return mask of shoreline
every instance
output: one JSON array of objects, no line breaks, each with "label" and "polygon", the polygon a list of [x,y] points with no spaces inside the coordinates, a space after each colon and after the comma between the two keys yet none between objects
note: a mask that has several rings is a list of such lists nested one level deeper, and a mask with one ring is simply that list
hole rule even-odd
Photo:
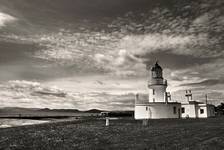
[{"label": "shoreline", "polygon": [[35,125],[50,123],[55,123],[60,122],[71,121],[78,120],[77,117],[63,117],[65,118],[59,117],[61,118],[53,117],[45,117],[36,119],[32,118],[33,119],[29,118],[19,118],[13,117],[11,118],[0,118],[0,129],[16,127],[26,126]]}]

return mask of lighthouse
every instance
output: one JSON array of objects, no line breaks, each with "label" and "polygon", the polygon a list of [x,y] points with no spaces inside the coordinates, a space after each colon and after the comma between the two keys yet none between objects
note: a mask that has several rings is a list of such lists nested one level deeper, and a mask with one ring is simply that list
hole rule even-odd
[{"label": "lighthouse", "polygon": [[163,78],[163,70],[161,66],[160,66],[157,61],[151,68],[147,67],[147,69],[149,74],[148,83],[147,81],[148,89],[148,99],[144,100],[140,100],[139,93],[137,96],[136,94],[135,107],[135,119],[152,119],[171,118],[179,118],[181,117],[181,113],[180,111],[181,107],[181,103],[171,101],[171,97],[170,93],[166,91],[168,84],[167,86],[167,82],[168,81]]},{"label": "lighthouse", "polygon": [[[191,91],[190,90],[186,91],[187,103],[182,103],[176,102],[171,100],[171,93],[166,91],[168,84],[167,86],[167,82],[168,81],[163,78],[163,70],[161,66],[160,66],[158,62],[157,62],[150,68],[148,65],[147,68],[149,75],[147,84],[148,86],[148,98],[146,98],[142,99],[140,95],[136,93],[135,102],[135,109],[134,118],[138,120],[152,119],[177,118],[187,118],[185,117],[194,118],[204,118],[211,117],[215,116],[214,109],[214,105],[207,104],[207,101],[206,103],[198,102],[194,100],[193,100]],[[206,97],[206,102],[207,100],[207,95]]]},{"label": "lighthouse", "polygon": [[167,95],[166,91],[167,85],[167,80],[163,79],[163,70],[161,66],[156,62],[153,67],[152,67],[150,71],[148,84],[149,92],[149,102],[166,102],[167,104]]}]

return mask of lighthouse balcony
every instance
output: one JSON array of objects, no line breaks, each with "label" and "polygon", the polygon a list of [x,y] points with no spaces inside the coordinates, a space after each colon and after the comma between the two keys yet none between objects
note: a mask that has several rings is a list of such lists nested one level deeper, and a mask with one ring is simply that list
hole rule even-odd
[{"label": "lighthouse balcony", "polygon": [[157,85],[163,85],[167,86],[167,80],[159,78],[157,79],[153,78],[155,79],[153,79],[148,82],[148,86]]}]

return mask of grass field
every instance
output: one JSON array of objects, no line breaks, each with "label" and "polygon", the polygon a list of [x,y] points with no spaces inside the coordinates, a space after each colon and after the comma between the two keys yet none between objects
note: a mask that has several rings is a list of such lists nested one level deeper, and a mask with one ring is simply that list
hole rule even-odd
[{"label": "grass field", "polygon": [[172,150],[179,149],[186,149],[184,150],[193,149],[207,149],[211,150],[218,149],[224,149],[224,118],[198,119],[172,120],[151,120],[149,126],[142,126],[142,122],[125,118],[127,119],[110,120],[110,126],[105,128],[105,120],[99,119],[88,119],[76,121],[71,121],[28,126],[0,129],[0,149],[19,149],[24,150],[28,149],[49,150],[62,150],[93,149],[134,149],[132,150],[141,149],[168,149]]}]

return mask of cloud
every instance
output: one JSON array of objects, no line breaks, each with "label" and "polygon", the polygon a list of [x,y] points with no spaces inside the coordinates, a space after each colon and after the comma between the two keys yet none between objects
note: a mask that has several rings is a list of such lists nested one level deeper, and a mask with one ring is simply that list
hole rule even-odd
[{"label": "cloud", "polygon": [[203,80],[205,81],[190,83],[180,85],[183,86],[197,86],[195,87],[204,86],[205,87],[212,86],[220,84],[223,84],[224,82],[224,80],[222,79],[206,79],[208,80]]},{"label": "cloud", "polygon": [[[40,46],[39,50],[35,52],[33,57],[49,61],[61,66],[74,69],[76,73],[101,73],[109,75],[113,74],[118,76],[127,74],[127,76],[142,76],[141,72],[146,68],[141,63],[145,61],[153,61],[154,54],[163,53],[167,54],[167,57],[171,56],[173,61],[180,61],[180,58],[186,57],[189,64],[187,67],[195,63],[190,64],[192,57],[194,63],[199,58],[198,64],[202,64],[211,58],[223,57],[223,52],[221,46],[221,42],[223,38],[222,34],[222,22],[219,18],[223,17],[219,9],[213,10],[213,6],[209,2],[204,5],[191,2],[181,5],[182,8],[174,11],[162,3],[160,7],[153,7],[150,9],[145,9],[141,11],[131,10],[123,13],[118,16],[108,17],[106,23],[104,20],[94,25],[99,27],[95,29],[88,27],[84,22],[90,23],[88,19],[83,22],[74,23],[77,28],[66,27],[57,29],[53,32],[48,32],[40,34],[36,33],[31,36],[17,36],[13,35],[6,37],[12,40],[27,42],[36,43]],[[205,27],[202,31],[201,27],[202,23]],[[172,68],[179,69],[177,66]],[[164,67],[173,67],[168,65]],[[193,11],[199,9],[197,12]]]},{"label": "cloud", "polygon": [[21,89],[19,88],[24,89],[28,89],[26,88],[31,89],[32,89],[40,87],[40,83],[36,82],[27,81],[23,80],[22,81],[18,80],[13,80],[15,81],[10,81],[8,82],[10,87],[14,89]]},{"label": "cloud", "polygon": [[96,81],[95,82],[95,83],[101,85],[106,84],[103,82],[98,80]]},{"label": "cloud", "polygon": [[223,55],[222,51],[212,52],[208,47],[209,45],[213,45],[212,40],[211,42],[207,34],[192,35],[188,35],[186,36],[182,35],[178,35],[172,34],[174,35],[158,34],[148,34],[144,35],[133,35],[124,37],[122,41],[121,42],[121,47],[140,57],[143,56],[158,52],[169,52],[178,55],[192,56],[201,58],[212,57]]},{"label": "cloud", "polygon": [[[37,82],[20,80],[13,80],[15,81],[10,81],[7,83],[1,85],[0,88],[1,90],[0,94],[2,107],[9,107],[13,106],[18,107],[29,107],[42,108],[47,107],[52,108],[60,106],[59,104],[66,98],[66,93],[62,90],[56,87],[47,87]],[[60,104],[67,107],[71,107],[71,104],[70,106],[65,102],[64,104]]]},{"label": "cloud", "polygon": [[133,100],[134,97],[133,94],[111,94],[104,92],[85,92],[85,93],[70,91],[66,91],[54,86],[47,86],[37,82],[21,80],[13,80],[15,81],[10,81],[6,84],[0,84],[0,97],[1,107],[20,107],[45,108],[49,108],[66,109],[64,108],[77,109],[86,110],[94,108],[98,109],[111,110],[119,110],[132,109],[134,101]]},{"label": "cloud", "polygon": [[10,81],[8,82],[8,86],[11,90],[12,89],[16,91],[25,92],[30,92],[31,95],[46,95],[58,97],[66,97],[66,92],[65,92],[62,90],[54,86],[55,87],[46,87],[37,82],[28,81],[22,80],[13,80],[15,81]]},{"label": "cloud", "polygon": [[[213,95],[213,96],[209,98],[212,99],[218,103],[218,101],[222,101],[223,97],[224,96],[214,96],[216,92],[221,93],[223,93],[223,87],[224,89],[223,82],[223,77],[224,73],[222,68],[223,68],[224,63],[223,63],[222,59],[217,59],[217,60],[199,65],[195,65],[190,68],[180,69],[175,71],[171,71],[166,78],[168,79],[169,87],[169,88],[174,89],[173,92],[174,97],[178,96],[181,92],[183,93],[185,89],[190,89],[198,93],[195,96],[196,99],[202,99],[204,98],[203,94],[209,93]],[[175,98],[178,99],[184,99],[183,95],[181,98]]]},{"label": "cloud", "polygon": [[143,74],[137,74],[136,71],[137,70],[141,67],[145,68],[141,60],[136,57],[128,51],[124,49],[120,49],[120,50],[116,52],[119,54],[115,55],[111,55],[107,54],[108,55],[102,54],[97,54],[95,55],[95,59],[97,63],[97,65],[105,69],[106,70],[108,70],[108,74],[115,76],[122,77],[136,77]]},{"label": "cloud", "polygon": [[[38,9],[34,9],[39,2],[28,1],[25,6],[30,9],[20,10],[17,6],[25,5],[23,3],[9,2],[16,8],[10,11],[24,19],[26,23],[22,21],[17,23],[14,28],[7,28],[0,36],[1,41],[9,42],[9,44],[1,48],[6,55],[13,55],[10,60],[1,62],[1,64],[7,63],[0,69],[5,70],[2,74],[7,77],[30,80],[39,77],[62,87],[70,87],[74,91],[58,91],[43,85],[29,85],[20,81],[24,87],[19,87],[19,84],[12,83],[17,87],[10,86],[12,91],[4,91],[5,95],[12,93],[17,96],[16,99],[24,99],[23,104],[37,99],[47,106],[58,107],[61,101],[67,107],[80,106],[84,106],[84,99],[89,107],[94,106],[98,107],[105,106],[103,98],[95,96],[92,92],[97,91],[96,95],[100,95],[106,99],[110,96],[114,98],[115,93],[130,92],[145,88],[148,73],[145,69],[145,63],[152,65],[157,58],[164,69],[164,78],[168,79],[170,90],[174,92],[181,91],[183,88],[191,88],[203,90],[201,85],[210,84],[207,89],[215,91],[215,87],[224,88],[216,80],[222,80],[224,64],[222,60],[224,56],[223,46],[223,14],[220,8],[223,4],[222,0],[218,0],[216,3],[203,1],[203,3],[192,1],[183,4],[171,2],[173,4],[168,6],[167,3],[160,2],[156,3],[151,1],[137,2],[138,5],[133,6],[133,3],[108,2],[103,6],[107,6],[102,13],[97,6],[103,4],[99,3],[94,6],[81,2],[76,5],[72,1],[67,3],[49,1],[42,5]],[[24,47],[17,47],[10,43],[22,44],[31,44],[32,46],[27,49],[32,51],[26,52],[23,51]],[[79,82],[71,82],[67,77],[78,77],[80,76],[84,79]],[[28,60],[37,60],[49,64],[43,69],[42,64],[38,64],[34,61],[31,65]],[[21,67],[16,67],[22,59],[25,60]],[[9,46],[17,48],[7,53]],[[88,91],[92,94],[83,95],[84,91]],[[31,34],[25,34],[23,31],[29,30]],[[88,9],[75,9],[82,5],[82,8],[90,8]],[[68,81],[56,82],[61,79],[69,80]],[[114,101],[113,104],[118,104],[123,102]],[[101,92],[106,92],[111,94],[105,95]],[[23,57],[20,55],[29,55],[29,57]],[[77,90],[79,94],[71,93]],[[42,105],[35,100],[36,105]],[[95,80],[94,75],[100,76]],[[5,25],[9,22],[3,21]],[[103,101],[102,105],[98,100]],[[53,12],[47,14],[43,12]],[[30,64],[28,68],[25,64]],[[52,4],[50,8],[48,4]],[[32,14],[28,12],[32,10]],[[70,13],[74,11],[77,13]],[[142,83],[135,83],[139,81]],[[51,103],[47,101],[48,98]]]},{"label": "cloud", "polygon": [[192,43],[192,37],[188,36],[172,36],[161,34],[148,34],[144,35],[133,35],[124,37],[122,41],[121,42],[122,47],[123,47],[128,50],[141,54],[141,53],[145,54],[147,52],[152,52],[158,50],[165,50],[179,48],[177,49],[182,49],[188,45]]},{"label": "cloud", "polygon": [[16,18],[8,14],[1,12],[0,13],[0,28],[6,25],[6,24],[17,20]]}]

